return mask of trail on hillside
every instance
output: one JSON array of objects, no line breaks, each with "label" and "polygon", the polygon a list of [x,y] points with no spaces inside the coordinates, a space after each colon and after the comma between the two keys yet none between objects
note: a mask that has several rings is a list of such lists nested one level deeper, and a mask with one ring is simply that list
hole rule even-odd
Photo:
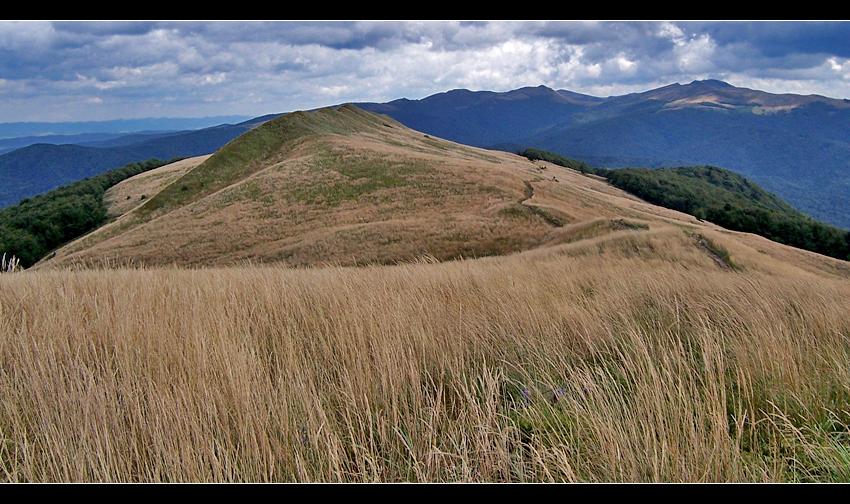
[{"label": "trail on hillside", "polygon": [[561,219],[551,214],[542,208],[531,204],[530,201],[534,196],[534,188],[529,181],[524,181],[525,188],[524,193],[525,197],[518,202],[534,214],[540,217],[548,224],[554,227],[563,227],[564,223]]}]

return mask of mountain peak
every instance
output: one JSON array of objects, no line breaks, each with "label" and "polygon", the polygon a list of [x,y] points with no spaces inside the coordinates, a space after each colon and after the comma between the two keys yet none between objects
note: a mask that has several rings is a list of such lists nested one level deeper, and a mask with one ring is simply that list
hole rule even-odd
[{"label": "mountain peak", "polygon": [[693,85],[705,87],[722,88],[731,88],[735,86],[723,81],[715,79],[706,79],[704,80],[696,80],[692,81],[689,85]]},{"label": "mountain peak", "polygon": [[539,85],[537,86],[526,86],[504,92],[502,96],[514,96],[518,95],[529,96],[557,96],[558,94],[556,91],[544,85]]}]

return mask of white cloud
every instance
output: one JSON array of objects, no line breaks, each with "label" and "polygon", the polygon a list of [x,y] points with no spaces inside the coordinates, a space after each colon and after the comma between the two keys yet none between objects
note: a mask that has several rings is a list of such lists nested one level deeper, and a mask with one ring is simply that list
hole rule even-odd
[{"label": "white cloud", "polygon": [[826,63],[833,72],[844,80],[850,80],[850,59],[845,59],[841,61],[837,58],[828,58]]},{"label": "white cloud", "polygon": [[712,59],[716,45],[708,34],[702,34],[687,40],[680,40],[676,42],[676,47],[674,53],[678,60],[679,68],[684,72],[699,73],[714,70],[714,65]]},{"label": "white cloud", "polygon": [[228,75],[224,72],[218,72],[211,74],[206,74],[200,77],[200,83],[204,85],[214,85],[224,83]]},{"label": "white cloud", "polygon": [[682,29],[673,23],[668,22],[664,22],[659,25],[658,33],[660,37],[669,39],[678,45],[683,43],[684,37],[684,33]]},{"label": "white cloud", "polygon": [[616,59],[617,66],[622,73],[629,74],[633,74],[637,67],[637,63],[630,60],[621,53]]}]

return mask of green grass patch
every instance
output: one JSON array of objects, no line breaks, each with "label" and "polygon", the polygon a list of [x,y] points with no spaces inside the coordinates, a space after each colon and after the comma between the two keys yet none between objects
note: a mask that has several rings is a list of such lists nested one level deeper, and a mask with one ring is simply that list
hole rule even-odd
[{"label": "green grass patch", "polygon": [[322,173],[335,172],[342,176],[342,180],[337,177],[327,180],[315,180],[311,183],[300,183],[289,189],[288,196],[298,202],[335,207],[347,201],[357,200],[380,190],[416,185],[434,171],[424,163],[419,161],[406,159],[399,160],[367,155],[354,155],[328,149],[317,155],[313,162],[312,171],[321,178]]}]

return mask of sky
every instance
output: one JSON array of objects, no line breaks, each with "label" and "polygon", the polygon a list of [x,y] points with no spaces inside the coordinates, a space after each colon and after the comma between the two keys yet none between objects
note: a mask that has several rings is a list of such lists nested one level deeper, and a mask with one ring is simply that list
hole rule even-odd
[{"label": "sky", "polygon": [[0,22],[0,122],[37,121],[79,121],[150,117],[196,117],[216,115],[260,115],[356,101],[387,101],[403,97],[414,99],[457,88],[499,91],[541,85],[601,96],[648,90],[667,84],[709,78],[724,80],[734,85],[762,90],[850,98],[850,23],[770,22],[376,22]]}]

